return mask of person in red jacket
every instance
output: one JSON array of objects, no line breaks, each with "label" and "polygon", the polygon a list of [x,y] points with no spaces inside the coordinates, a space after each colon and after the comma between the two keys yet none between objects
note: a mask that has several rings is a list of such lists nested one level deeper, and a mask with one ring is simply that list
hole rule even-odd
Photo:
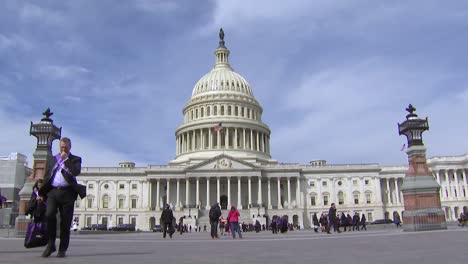
[{"label": "person in red jacket", "polygon": [[231,231],[233,239],[237,238],[236,237],[235,233],[237,232],[239,236],[239,238],[242,238],[242,236],[239,225],[239,220],[240,214],[238,210],[237,210],[235,206],[232,206],[230,212],[229,210],[228,216],[231,227]]}]

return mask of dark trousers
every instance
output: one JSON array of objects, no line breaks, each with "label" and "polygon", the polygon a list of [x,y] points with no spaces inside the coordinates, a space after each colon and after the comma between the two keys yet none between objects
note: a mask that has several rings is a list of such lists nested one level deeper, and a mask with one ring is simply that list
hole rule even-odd
[{"label": "dark trousers", "polygon": [[172,239],[172,235],[174,232],[173,228],[172,223],[163,223],[163,235],[164,239],[166,236],[166,234],[167,232]]},{"label": "dark trousers", "polygon": [[210,220],[211,230],[211,237],[213,238],[217,238],[218,236],[217,232],[218,226],[218,221],[212,220]]},{"label": "dark trousers", "polygon": [[60,214],[60,238],[59,251],[65,251],[68,249],[70,237],[70,230],[73,217],[74,209],[74,203],[78,195],[69,187],[68,188],[60,189],[55,188],[48,192],[47,197],[47,204],[46,215],[49,238],[48,246],[51,248],[55,248],[56,233],[57,227],[57,209]]},{"label": "dark trousers", "polygon": [[339,228],[339,226],[336,220],[329,220],[327,231],[327,233],[330,233],[332,225],[334,229],[334,231],[339,233],[341,232]]}]

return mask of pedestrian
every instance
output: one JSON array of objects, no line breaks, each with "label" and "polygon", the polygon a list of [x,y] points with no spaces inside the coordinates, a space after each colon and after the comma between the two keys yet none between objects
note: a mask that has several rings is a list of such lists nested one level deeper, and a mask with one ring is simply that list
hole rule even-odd
[{"label": "pedestrian", "polygon": [[331,234],[330,230],[332,225],[334,228],[335,232],[341,233],[338,226],[338,219],[337,219],[335,203],[332,203],[329,209],[328,218],[329,218],[327,232],[329,234]]},{"label": "pedestrian", "polygon": [[401,220],[400,216],[397,211],[394,211],[393,216],[393,221],[397,228],[401,227]]},{"label": "pedestrian", "polygon": [[82,161],[81,157],[73,155],[70,151],[71,149],[71,140],[64,136],[60,141],[60,151],[48,165],[45,175],[44,185],[38,190],[39,198],[47,202],[46,214],[49,239],[48,245],[41,256],[48,257],[57,250],[55,245],[57,226],[57,210],[60,214],[60,239],[59,250],[57,257],[62,258],[66,257],[66,252],[69,246],[70,234],[70,228],[72,223],[75,203],[78,195],[83,199],[86,195],[86,187],[77,183],[76,177],[81,173],[81,165]]},{"label": "pedestrian", "polygon": [[184,231],[184,227],[183,220],[185,218],[181,217],[180,216],[178,225],[179,229],[180,235],[182,235]]},{"label": "pedestrian", "polygon": [[236,237],[235,233],[237,232],[239,236],[240,239],[242,239],[242,236],[239,225],[239,220],[240,214],[238,210],[237,210],[235,206],[231,206],[231,209],[228,214],[229,222],[230,220],[231,231],[233,239],[237,238]]},{"label": "pedestrian", "polygon": [[28,207],[25,212],[25,215],[30,215],[33,220],[35,223],[39,223],[46,222],[46,202],[39,198],[39,191],[42,187],[43,185],[43,181],[42,179],[38,179],[35,183],[33,187],[33,191],[31,195],[30,201]]},{"label": "pedestrian", "polygon": [[75,231],[73,232],[76,233],[78,229],[78,224],[75,220],[72,225],[71,230]]},{"label": "pedestrian", "polygon": [[174,217],[173,218],[173,213],[171,209],[169,204],[166,204],[166,206],[164,210],[162,211],[161,216],[161,220],[163,224],[163,238],[166,238],[166,234],[169,233],[170,238],[172,238],[173,230],[173,226],[172,222]]},{"label": "pedestrian", "polygon": [[[218,239],[219,237],[217,233],[219,219],[221,215],[221,210],[218,203],[214,203],[209,212],[209,217],[211,228],[211,238],[214,239]],[[204,231],[206,231],[206,224],[204,227]]]},{"label": "pedestrian", "polygon": [[318,232],[319,224],[320,226],[318,218],[316,213],[314,213],[312,221],[313,223],[313,228],[316,233]]},{"label": "pedestrian", "polygon": [[358,231],[359,231],[359,227],[360,219],[358,212],[355,212],[355,213],[352,220],[353,227],[353,231],[357,230]]},{"label": "pedestrian", "polygon": [[220,234],[223,236],[225,235],[225,231],[226,221],[227,223],[226,219],[225,219],[221,216],[219,223]]},{"label": "pedestrian", "polygon": [[364,214],[362,214],[361,219],[361,232],[364,228],[367,232],[366,223],[366,218]]}]

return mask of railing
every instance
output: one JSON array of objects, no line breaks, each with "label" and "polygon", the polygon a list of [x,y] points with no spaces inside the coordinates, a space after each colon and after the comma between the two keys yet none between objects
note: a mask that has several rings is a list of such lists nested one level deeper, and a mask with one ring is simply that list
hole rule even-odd
[{"label": "railing", "polygon": [[24,216],[20,217],[23,219],[18,219],[18,212],[11,212],[11,210],[0,209],[0,237],[24,237],[25,234],[30,221],[29,217]]}]

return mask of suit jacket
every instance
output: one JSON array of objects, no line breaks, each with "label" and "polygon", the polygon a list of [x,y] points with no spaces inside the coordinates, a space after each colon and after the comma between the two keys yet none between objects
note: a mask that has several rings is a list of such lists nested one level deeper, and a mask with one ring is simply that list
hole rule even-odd
[{"label": "suit jacket", "polygon": [[[70,153],[67,160],[64,163],[64,167],[67,169],[61,169],[61,172],[65,179],[71,187],[74,192],[80,196],[80,198],[84,198],[86,195],[86,186],[81,185],[77,183],[76,176],[80,175],[81,169],[81,157],[74,155]],[[56,173],[60,168],[54,156],[53,160],[48,163],[48,167],[45,176],[44,183],[43,187],[39,191],[40,196],[47,196],[47,193],[53,188],[52,183]]]}]

